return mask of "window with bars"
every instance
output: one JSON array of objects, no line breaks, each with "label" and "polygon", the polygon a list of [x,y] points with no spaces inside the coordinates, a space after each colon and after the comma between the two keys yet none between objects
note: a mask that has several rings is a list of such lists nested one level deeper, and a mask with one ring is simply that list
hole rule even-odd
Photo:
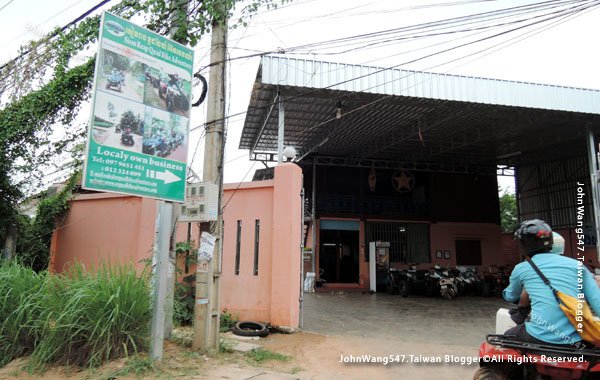
[{"label": "window with bars", "polygon": [[429,224],[423,223],[393,223],[395,222],[381,223],[365,223],[365,236],[366,242],[377,241],[383,241],[390,242],[390,262],[417,263],[431,263],[430,252]]}]

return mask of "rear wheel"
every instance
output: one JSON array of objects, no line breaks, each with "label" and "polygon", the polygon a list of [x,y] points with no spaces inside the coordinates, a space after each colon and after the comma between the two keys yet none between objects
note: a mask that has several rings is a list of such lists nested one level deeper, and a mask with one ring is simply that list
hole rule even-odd
[{"label": "rear wheel", "polygon": [[493,295],[493,291],[492,286],[489,282],[484,282],[482,286],[481,295],[484,297],[488,298],[492,296]]},{"label": "rear wheel", "polygon": [[399,294],[403,297],[407,297],[409,294],[409,284],[407,280],[405,279],[404,279],[400,281],[399,286]]},{"label": "rear wheel", "polygon": [[392,276],[391,274],[388,278],[386,286],[386,290],[388,294],[394,295],[399,294],[398,289]]}]

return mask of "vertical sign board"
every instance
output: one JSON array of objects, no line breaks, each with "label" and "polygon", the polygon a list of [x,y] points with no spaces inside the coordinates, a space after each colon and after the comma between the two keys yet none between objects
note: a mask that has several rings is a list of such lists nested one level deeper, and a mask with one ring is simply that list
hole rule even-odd
[{"label": "vertical sign board", "polygon": [[187,169],[187,155],[189,140],[189,126],[193,64],[193,50],[109,13],[105,12],[102,18],[98,53],[96,63],[92,110],[88,131],[87,149],[82,186],[87,189],[135,195],[180,202],[184,201]]}]

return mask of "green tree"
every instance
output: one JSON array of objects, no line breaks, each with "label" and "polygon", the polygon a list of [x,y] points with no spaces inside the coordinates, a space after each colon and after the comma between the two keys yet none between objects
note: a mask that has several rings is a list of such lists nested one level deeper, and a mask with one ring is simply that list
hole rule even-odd
[{"label": "green tree", "polygon": [[[45,164],[72,147],[81,145],[86,130],[85,126],[76,126],[74,121],[82,105],[89,99],[94,72],[95,56],[94,45],[98,37],[100,16],[90,16],[78,22],[54,30],[44,37],[22,46],[18,57],[0,66],[0,247],[4,242],[8,230],[19,225],[17,205],[24,196],[23,188],[39,188]],[[182,43],[194,46],[213,24],[223,23],[226,17],[233,14],[234,7],[243,2],[236,0],[192,0],[182,2],[188,6],[186,12],[181,0],[123,0],[109,10],[113,13],[126,19],[145,20],[147,28],[164,35],[172,31],[172,38]],[[289,0],[251,0],[245,2],[241,13],[242,17],[231,26],[243,25],[262,6],[270,8]],[[54,130],[64,130],[65,138],[51,140]],[[77,161],[81,161],[82,152],[78,151]]]},{"label": "green tree", "polygon": [[501,221],[501,225],[503,232],[513,232],[516,228],[518,224],[517,212],[516,207],[516,197],[514,193],[510,193],[505,189],[503,193],[499,198],[500,210]]}]

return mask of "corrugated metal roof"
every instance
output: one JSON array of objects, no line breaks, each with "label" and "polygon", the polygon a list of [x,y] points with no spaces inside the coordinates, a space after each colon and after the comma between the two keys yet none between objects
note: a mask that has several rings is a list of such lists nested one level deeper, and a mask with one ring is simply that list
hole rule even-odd
[{"label": "corrugated metal roof", "polygon": [[262,84],[336,90],[454,101],[574,112],[600,114],[600,91],[596,90],[531,83],[472,77],[367,66],[306,60],[275,56],[264,56],[262,60]]},{"label": "corrugated metal roof", "polygon": [[[305,60],[276,56],[263,57],[253,88],[239,145],[240,149],[249,149],[254,159],[273,159],[271,153],[277,151],[279,105],[285,109],[284,144],[296,147],[300,161],[315,158],[342,159],[346,165],[364,164],[365,160],[386,160],[405,167],[430,167],[441,165],[458,168],[495,168],[496,164],[513,165],[519,160],[519,154],[555,146],[561,149],[584,140],[586,126],[591,126],[595,134],[600,135],[600,91],[556,86],[391,69]],[[341,115],[336,109],[341,104]]]}]

